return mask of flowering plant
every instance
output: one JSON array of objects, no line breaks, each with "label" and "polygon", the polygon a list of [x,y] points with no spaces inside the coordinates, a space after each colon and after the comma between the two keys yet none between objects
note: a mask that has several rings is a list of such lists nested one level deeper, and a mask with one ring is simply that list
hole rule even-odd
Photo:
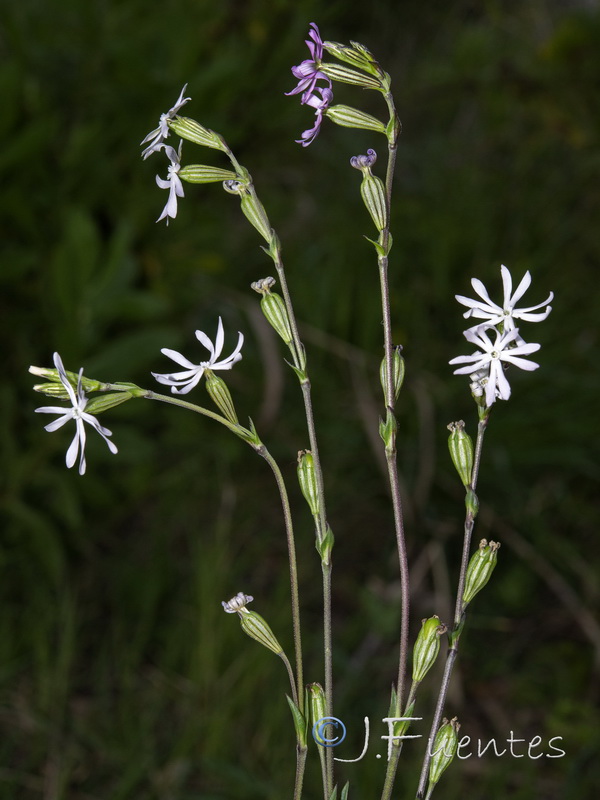
[{"label": "flowering plant", "polygon": [[[511,273],[502,265],[503,305],[494,304],[483,284],[474,278],[471,284],[481,300],[455,296],[468,309],[465,316],[485,321],[464,331],[465,338],[478,348],[475,353],[450,359],[457,375],[469,374],[477,415],[477,437],[474,445],[462,421],[450,423],[449,452],[465,494],[464,537],[453,619],[442,622],[436,613],[424,622],[412,649],[412,672],[409,667],[410,578],[397,454],[398,427],[395,409],[401,395],[405,371],[402,347],[392,342],[390,272],[392,188],[401,126],[391,89],[391,79],[366,47],[354,41],[347,45],[322,40],[318,27],[312,22],[307,42],[310,57],[291,69],[298,85],[288,93],[315,110],[315,123],[297,141],[305,147],[315,142],[325,118],[342,127],[359,129],[384,137],[387,156],[384,179],[376,174],[377,151],[373,148],[350,159],[350,166],[361,173],[360,194],[374,228],[369,239],[377,265],[383,324],[383,358],[380,365],[382,411],[379,430],[385,461],[399,568],[401,601],[397,668],[386,719],[390,724],[388,758],[381,782],[381,800],[391,800],[403,744],[417,708],[419,688],[442,651],[446,662],[416,791],[417,798],[429,798],[456,754],[458,720],[443,720],[448,690],[464,627],[467,609],[490,579],[497,562],[498,543],[484,540],[471,555],[471,541],[479,506],[476,492],[484,437],[497,399],[508,400],[511,393],[504,369],[510,366],[532,371],[539,365],[526,358],[541,346],[524,342],[515,321],[534,322],[548,318],[552,294],[541,304],[524,308],[516,307],[532,281],[528,272],[513,294]],[[340,721],[334,716],[333,681],[332,569],[335,540],[326,505],[324,469],[320,455],[306,348],[301,338],[278,237],[259,198],[250,171],[241,164],[223,137],[195,120],[181,116],[187,83],[173,106],[159,118],[159,125],[142,140],[144,160],[155,153],[168,158],[168,178],[156,178],[157,185],[170,193],[158,221],[177,219],[178,199],[184,197],[183,183],[220,184],[229,195],[238,196],[242,213],[264,241],[263,249],[278,276],[258,279],[251,286],[260,296],[261,312],[283,342],[286,361],[298,381],[306,424],[307,447],[297,455],[297,479],[314,527],[315,543],[321,570],[323,597],[323,669],[320,682],[305,683],[300,610],[300,586],[293,521],[300,511],[292,508],[284,475],[250,419],[246,427],[240,423],[229,388],[218,372],[228,372],[241,361],[244,336],[240,331],[235,349],[224,359],[225,330],[220,317],[214,342],[199,329],[196,338],[210,357],[197,363],[166,347],[160,351],[183,369],[172,373],[151,373],[158,383],[171,388],[167,396],[131,383],[100,381],[66,371],[58,354],[54,356],[55,369],[30,368],[48,381],[34,388],[46,394],[70,401],[71,407],[40,407],[36,411],[60,415],[45,428],[52,433],[73,418],[77,432],[67,451],[67,466],[72,467],[80,454],[80,474],[85,474],[85,422],[93,426],[115,454],[110,432],[94,417],[125,401],[143,398],[178,406],[217,422],[251,447],[270,467],[281,506],[289,563],[293,656],[290,660],[265,618],[247,607],[254,598],[242,591],[222,603],[225,614],[237,614],[243,631],[282,660],[289,680],[288,702],[296,742],[293,799],[301,800],[309,745],[319,755],[324,800],[347,800],[350,786],[337,787],[331,732]],[[332,105],[336,81],[380,93],[385,109],[382,119],[347,105]],[[182,164],[182,141],[216,152],[228,161],[226,167],[203,164]],[[197,390],[202,380],[215,409],[180,398]],[[164,141],[173,133],[181,138],[177,149]],[[447,648],[441,649],[442,637],[447,637]],[[325,52],[336,61],[323,61]],[[281,294],[272,290],[278,281]]]}]

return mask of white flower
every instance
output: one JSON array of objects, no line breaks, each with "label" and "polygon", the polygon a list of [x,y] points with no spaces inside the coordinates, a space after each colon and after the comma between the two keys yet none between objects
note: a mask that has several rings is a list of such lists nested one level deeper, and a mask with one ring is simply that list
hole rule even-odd
[{"label": "white flower", "polygon": [[42,407],[35,409],[36,413],[49,413],[60,414],[59,418],[44,427],[46,431],[53,432],[72,419],[76,422],[76,433],[66,453],[66,466],[70,468],[74,465],[80,450],[79,474],[84,475],[86,468],[84,451],[86,440],[85,422],[91,425],[102,437],[106,442],[112,454],[116,454],[118,450],[114,443],[107,438],[112,435],[111,431],[102,426],[94,415],[84,412],[88,400],[82,387],[81,380],[83,369],[80,369],[76,393],[68,379],[61,359],[58,353],[54,353],[53,359],[61,382],[66,390],[72,403],[72,408],[67,410],[64,406],[50,407]]},{"label": "white flower", "polygon": [[168,224],[170,218],[175,218],[177,214],[177,197],[183,197],[184,193],[183,186],[178,174],[180,169],[181,142],[177,153],[173,147],[165,145],[160,145],[165,151],[171,162],[168,168],[168,175],[167,179],[163,179],[156,175],[156,184],[161,188],[169,190],[169,196],[166,204],[161,214],[156,222],[166,218]]},{"label": "white flower", "polygon": [[222,605],[226,613],[238,613],[245,609],[245,606],[255,599],[251,596],[247,595],[240,591],[237,595],[228,601],[222,601]]},{"label": "white flower", "polygon": [[152,131],[142,140],[141,144],[151,143],[142,151],[142,157],[145,159],[153,153],[159,150],[164,140],[168,137],[169,133],[168,121],[176,116],[180,108],[192,98],[183,98],[183,96],[188,84],[185,84],[175,105],[167,112],[160,115],[159,122],[159,127]]},{"label": "white flower", "polygon": [[[469,356],[459,356],[451,360],[449,364],[468,364],[455,370],[453,374],[468,374],[479,383],[485,386],[486,406],[490,407],[498,397],[506,401],[510,396],[511,390],[504,373],[503,362],[508,363],[528,371],[535,370],[540,365],[519,356],[527,355],[540,349],[540,344],[530,344],[524,343],[511,346],[519,337],[518,329],[513,329],[502,333],[487,324],[483,324],[463,332],[466,339],[482,348]],[[493,343],[485,330],[492,329],[497,334]],[[487,375],[481,371],[487,369]]]},{"label": "white flower", "polygon": [[[501,269],[504,293],[502,307],[491,300],[485,287],[481,281],[475,278],[471,279],[471,284],[481,300],[467,298],[461,295],[456,295],[457,301],[469,308],[464,314],[465,318],[473,317],[486,320],[491,325],[497,325],[502,323],[505,331],[516,329],[514,319],[519,319],[531,322],[541,321],[547,318],[552,308],[547,304],[554,298],[552,291],[545,301],[534,306],[519,309],[515,307],[531,284],[531,276],[528,270],[512,295],[512,278],[509,270],[502,264]],[[544,306],[546,306],[545,311],[537,311]]]},{"label": "white flower", "polygon": [[151,373],[158,382],[171,387],[171,391],[176,394],[186,394],[198,384],[205,370],[209,368],[213,370],[228,370],[243,357],[240,353],[244,340],[243,334],[238,332],[239,336],[236,348],[228,357],[220,361],[218,359],[222,351],[224,342],[224,332],[221,318],[219,318],[218,329],[214,345],[204,332],[196,330],[195,335],[200,342],[210,353],[209,360],[194,364],[178,352],[165,348],[161,349],[162,353],[186,369],[182,372],[165,374]]}]

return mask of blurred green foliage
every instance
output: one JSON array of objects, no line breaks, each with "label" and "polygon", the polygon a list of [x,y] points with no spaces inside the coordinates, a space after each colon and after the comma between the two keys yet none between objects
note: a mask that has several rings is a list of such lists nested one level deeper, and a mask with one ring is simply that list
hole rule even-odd
[{"label": "blurred green foliage", "polygon": [[[196,327],[211,332],[220,314],[230,335],[247,333],[244,360],[229,379],[241,419],[250,414],[284,469],[297,510],[308,680],[320,680],[320,582],[311,529],[295,484],[295,452],[308,445],[294,379],[273,356],[248,285],[271,269],[235,201],[215,187],[187,187],[178,218],[168,228],[153,224],[166,199],[153,182],[162,160],[140,161],[138,144],[188,81],[188,114],[222,133],[250,171],[284,245],[289,280],[307,341],[335,547],[336,710],[348,726],[347,759],[360,752],[365,714],[374,728],[368,757],[340,772],[351,781],[351,797],[376,797],[383,770],[374,755],[395,669],[399,609],[390,509],[377,454],[371,445],[379,411],[377,379],[381,334],[378,288],[372,254],[360,234],[372,235],[348,158],[384,141],[325,123],[317,141],[306,150],[293,143],[312,116],[285,92],[294,85],[289,68],[305,57],[303,40],[313,19],[327,39],[365,42],[391,73],[403,124],[394,210],[393,293],[395,339],[406,347],[407,379],[400,402],[401,448],[413,582],[415,635],[422,616],[448,617],[460,546],[461,492],[446,453],[446,422],[463,417],[474,428],[474,413],[464,380],[452,377],[447,361],[465,348],[455,292],[469,294],[472,275],[499,289],[499,263],[533,274],[532,304],[555,290],[553,315],[530,336],[543,344],[538,372],[514,376],[512,400],[493,409],[479,490],[483,505],[477,535],[503,541],[498,569],[474,606],[448,707],[473,739],[563,736],[564,759],[471,759],[453,765],[436,791],[441,797],[592,798],[598,783],[598,518],[598,325],[600,301],[593,277],[600,262],[600,95],[600,9],[597,2],[547,0],[434,3],[382,0],[371,6],[277,0],[171,0],[158,6],[136,0],[21,0],[0,9],[1,321],[5,354],[1,400],[2,516],[0,646],[0,798],[273,800],[291,793],[294,743],[282,664],[245,637],[219,604],[240,590],[250,593],[282,643],[291,645],[286,557],[282,521],[270,475],[251,450],[202,419],[140,401],[117,408],[105,420],[120,448],[116,458],[92,435],[84,479],[63,467],[69,432],[45,435],[27,365],[48,365],[57,349],[68,367],[105,380],[151,381],[149,370],[164,371],[163,346],[187,348]],[[422,748],[408,744],[399,788],[414,792]],[[337,97],[374,114],[383,112],[379,97],[341,86]],[[425,685],[420,712],[426,717],[433,702],[434,676]],[[319,797],[317,769],[307,775],[307,797]],[[225,166],[212,151],[198,159]]]}]

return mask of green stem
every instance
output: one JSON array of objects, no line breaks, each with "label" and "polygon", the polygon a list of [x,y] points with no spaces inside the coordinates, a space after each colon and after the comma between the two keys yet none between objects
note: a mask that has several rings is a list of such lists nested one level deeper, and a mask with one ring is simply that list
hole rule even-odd
[{"label": "green stem", "polygon": [[[454,626],[449,636],[450,644],[441,683],[425,755],[423,762],[417,794],[418,800],[424,797],[427,783],[432,746],[441,721],[451,677],[458,654],[460,638],[465,619],[465,610],[463,600],[463,595],[467,569],[473,528],[475,519],[472,511],[467,511],[465,517],[463,547],[455,607]],[[471,487],[475,491],[478,479],[484,435],[490,417],[486,415],[483,419],[479,420]]]},{"label": "green stem", "polygon": [[[304,703],[304,688],[301,639],[299,595],[295,541],[291,511],[286,486],[281,472],[275,460],[264,445],[260,443],[248,442],[251,447],[268,463],[274,475],[279,492],[284,518],[287,539],[290,575],[292,615],[296,670],[296,680],[297,694],[295,702],[301,710]],[[238,435],[243,430],[242,426],[236,425],[218,414],[195,404],[170,395],[164,395],[148,390],[140,390],[139,396],[181,407],[193,411],[216,421]]]}]

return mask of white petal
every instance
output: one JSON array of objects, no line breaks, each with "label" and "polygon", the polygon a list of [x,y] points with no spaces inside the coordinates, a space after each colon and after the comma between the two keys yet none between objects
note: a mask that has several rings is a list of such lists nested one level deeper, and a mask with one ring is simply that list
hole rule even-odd
[{"label": "white petal", "polygon": [[195,331],[195,335],[199,342],[210,352],[209,362],[211,365],[218,355],[212,342],[209,338],[204,332],[198,330]]},{"label": "white petal", "polygon": [[524,294],[531,284],[532,279],[529,271],[527,271],[524,276],[519,285],[515,291],[514,295],[510,298],[509,303],[506,307],[512,309],[521,298]]},{"label": "white petal", "polygon": [[73,417],[72,413],[68,413],[55,420],[44,427],[45,431],[52,432],[63,426],[67,422],[74,418]]},{"label": "white petal", "polygon": [[176,351],[172,350],[168,348],[162,348],[160,352],[173,360],[178,364],[189,369],[194,369],[198,366],[190,361],[181,354]]}]

